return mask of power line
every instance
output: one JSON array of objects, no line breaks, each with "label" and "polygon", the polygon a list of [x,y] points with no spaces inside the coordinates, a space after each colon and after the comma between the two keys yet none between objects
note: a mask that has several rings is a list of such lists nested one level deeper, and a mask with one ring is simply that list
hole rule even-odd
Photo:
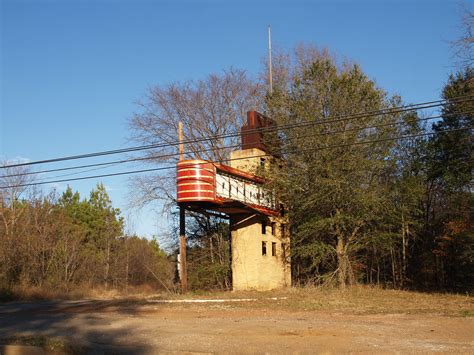
[{"label": "power line", "polygon": [[[0,178],[13,177],[18,176],[33,175],[51,172],[57,172],[62,171],[79,169],[91,167],[99,167],[104,166],[104,168],[111,166],[130,162],[151,160],[174,157],[179,155],[179,153],[172,153],[168,154],[149,157],[133,158],[108,162],[98,163],[76,166],[61,168],[44,170],[36,171],[6,175],[0,175]],[[216,150],[236,148],[240,147],[240,143],[235,145],[219,147],[216,147],[190,152],[195,154],[198,153],[202,153]],[[83,173],[83,171],[76,174]]]},{"label": "power line", "polygon": [[[332,123],[354,119],[364,117],[368,117],[378,115],[384,115],[400,113],[442,106],[448,103],[457,103],[471,100],[474,95],[466,95],[449,99],[445,99],[426,102],[378,110],[363,112],[351,115],[343,115],[335,116],[334,119],[327,118],[323,121],[309,121],[272,127],[264,127],[246,131],[246,134],[257,132],[262,132],[297,127],[304,127],[310,125],[314,125]],[[69,160],[74,160],[116,154],[152,149],[176,146],[180,143],[176,141],[164,143],[139,146],[127,148],[75,155],[29,162],[5,165],[0,168],[7,168],[32,165],[57,162]],[[189,144],[218,139],[222,139],[236,137],[240,136],[240,132],[188,140],[184,140],[183,144]]]},{"label": "power line", "polygon": [[[152,160],[167,158],[171,158],[176,156],[180,153],[169,153],[171,154],[160,155],[148,157],[134,158],[118,160],[107,162],[82,165],[70,167],[51,169],[36,171],[12,174],[4,175],[0,175],[0,178],[5,178],[10,177],[41,174],[45,173],[72,170],[95,167],[101,167],[105,168],[116,165],[130,162]],[[325,132],[326,135],[355,130],[360,130],[387,126],[404,123],[404,121],[398,121],[379,125],[363,127],[339,131]],[[472,111],[460,112],[422,118],[415,120],[418,122],[454,115],[470,114]],[[232,146],[215,147],[207,149],[194,151],[191,153],[202,153],[220,149],[226,149],[237,148],[241,144],[231,145]],[[100,169],[90,169],[90,170],[78,172],[77,173],[62,175],[63,176],[67,176],[79,174],[90,171],[98,170]],[[323,121],[317,123],[322,125],[332,123],[335,121]],[[11,166],[3,166],[5,168]],[[281,129],[281,126],[276,128]]]},{"label": "power line", "polygon": [[[59,177],[66,176],[76,175],[91,171],[94,171],[107,168],[113,166],[115,166],[121,163],[146,160],[159,159],[175,157],[179,155],[179,153],[171,153],[169,154],[156,156],[154,157],[150,157],[136,158],[119,161],[113,162],[92,164],[88,166],[100,166],[100,167],[73,173],[56,176],[50,177],[48,178],[55,178]],[[191,153],[203,153],[223,149],[227,149],[236,148],[240,147],[240,143],[232,146],[217,147],[200,150]],[[4,176],[0,176],[0,178],[18,176],[30,175],[34,175],[39,173],[43,173],[46,171],[42,171],[38,172],[30,172],[8,175]],[[62,169],[51,169],[50,172],[64,170]],[[76,169],[79,167],[72,167],[68,168],[63,168],[68,170],[72,169]],[[86,165],[82,168],[87,167]]]},{"label": "power line", "polygon": [[[295,150],[291,153],[297,153],[307,151],[318,151],[328,149],[339,148],[360,145],[383,142],[407,139],[449,132],[460,131],[474,129],[474,126],[462,128],[445,130],[433,132],[408,135],[365,141],[356,142],[345,144],[327,146],[323,147],[313,148]],[[74,178],[40,182],[14,185],[8,186],[0,186],[0,189],[14,188],[41,185],[55,183],[84,180],[97,178],[118,176],[149,172],[161,171],[177,168],[174,166],[168,166],[164,167],[154,168],[106,174]],[[262,154],[249,157],[228,159],[227,161],[232,161],[253,158],[266,157],[273,156],[270,154]],[[214,163],[220,163],[217,161],[208,161],[201,163],[197,163],[194,165]]]},{"label": "power line", "polygon": [[[158,159],[174,157],[178,156],[180,153],[172,153],[168,154],[149,157],[135,158],[115,161],[102,163],[98,163],[78,166],[29,172],[19,173],[7,175],[0,175],[0,178],[6,178],[11,177],[33,175],[51,172],[57,172],[66,170],[79,169],[90,167],[101,167],[96,169],[90,169],[85,171],[44,178],[47,179],[52,179],[61,177],[81,174],[86,172],[98,170],[124,163],[138,161]],[[383,124],[353,128],[342,130],[299,136],[298,139],[316,136],[325,136],[354,131],[362,131],[367,129],[371,129],[401,124],[405,123],[404,119],[399,121],[391,122]],[[415,120],[416,124],[420,122],[448,116],[473,113],[474,111],[468,111],[464,112],[460,112],[422,118]],[[236,145],[211,148],[190,152],[194,154],[208,152],[221,149],[228,149],[240,147],[240,143]]]},{"label": "power line", "polygon": [[[0,175],[0,178],[4,178],[20,176],[34,175],[46,173],[80,169],[94,167],[101,167],[96,169],[91,169],[74,173],[51,177],[52,178],[81,174],[85,172],[93,171],[124,163],[139,161],[151,160],[176,157],[180,154],[176,152],[168,154],[149,157],[134,158],[119,160],[108,162],[91,164],[69,167],[36,171],[11,174],[7,175]],[[373,126],[368,126],[336,131],[331,131],[315,135],[329,135],[347,132],[348,131],[360,130],[376,128],[405,123],[405,121],[402,120]],[[221,149],[228,149],[240,147],[240,143],[236,145],[220,147],[215,147],[207,149],[190,152],[194,154],[208,152]],[[417,119],[416,122],[420,122],[443,117],[441,114],[437,116],[433,116]],[[448,114],[448,116],[455,115],[472,113],[474,111],[465,112]],[[309,137],[306,135],[304,136],[300,136],[297,138],[302,138]]]}]

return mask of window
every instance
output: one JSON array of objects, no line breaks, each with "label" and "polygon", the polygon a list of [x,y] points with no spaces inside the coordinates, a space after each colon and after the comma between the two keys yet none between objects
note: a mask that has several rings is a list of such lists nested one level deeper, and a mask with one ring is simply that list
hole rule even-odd
[{"label": "window", "polygon": [[267,252],[266,247],[266,242],[264,241],[262,241],[262,256],[266,256]]},{"label": "window", "polygon": [[276,226],[275,222],[272,222],[271,225],[271,234],[274,235],[275,235],[276,230]]},{"label": "window", "polygon": [[286,212],[283,204],[280,203],[280,212],[281,216],[285,216]]},{"label": "window", "polygon": [[281,224],[280,227],[281,238],[285,237],[286,231],[286,226],[285,224]]},{"label": "window", "polygon": [[276,242],[272,242],[272,256],[276,256]]},{"label": "window", "polygon": [[284,243],[281,244],[282,253],[282,257],[285,261],[286,257],[286,244]]},{"label": "window", "polygon": [[263,167],[265,166],[266,159],[264,158],[260,158],[260,166]]},{"label": "window", "polygon": [[261,232],[262,234],[266,234],[266,222],[265,220],[261,222]]}]

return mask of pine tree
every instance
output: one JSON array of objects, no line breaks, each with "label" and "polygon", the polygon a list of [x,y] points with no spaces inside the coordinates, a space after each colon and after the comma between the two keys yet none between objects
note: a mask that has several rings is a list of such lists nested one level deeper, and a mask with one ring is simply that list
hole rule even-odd
[{"label": "pine tree", "polygon": [[300,49],[296,67],[281,70],[291,80],[276,80],[277,85],[273,95],[268,98],[269,115],[281,125],[308,122],[314,123],[303,127],[283,130],[281,137],[282,146],[280,151],[285,162],[269,175],[280,199],[288,206],[292,228],[292,262],[295,267],[295,276],[309,280],[322,279],[335,279],[341,287],[358,279],[358,271],[362,268],[357,251],[365,245],[368,236],[387,212],[388,204],[382,181],[388,164],[387,159],[394,144],[389,142],[365,144],[356,144],[365,141],[383,139],[397,134],[396,125],[367,129],[363,127],[376,126],[399,119],[398,115],[361,115],[351,120],[334,120],[338,117],[388,108],[399,103],[397,98],[391,99],[364,74],[359,66],[347,64],[339,67],[330,55],[310,49]]}]

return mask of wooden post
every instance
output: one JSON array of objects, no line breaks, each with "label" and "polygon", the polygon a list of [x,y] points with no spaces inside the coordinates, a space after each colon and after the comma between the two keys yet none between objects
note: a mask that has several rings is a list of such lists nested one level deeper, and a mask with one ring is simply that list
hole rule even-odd
[{"label": "wooden post", "polygon": [[233,268],[233,264],[232,251],[233,253],[232,244],[232,229],[234,217],[233,219],[232,216],[229,216],[229,261],[230,265],[229,270],[229,276],[228,274],[230,285],[230,289],[233,290],[233,276],[232,272]]},{"label": "wooden post", "polygon": [[187,270],[186,251],[186,247],[187,241],[186,243],[185,226],[185,208],[182,206],[180,206],[180,227],[179,225],[180,239],[180,275],[181,289],[182,293],[186,293],[188,288],[187,281]]},{"label": "wooden post", "polygon": [[[180,257],[179,261],[180,265],[180,275],[181,289],[182,293],[186,293],[188,288],[187,283],[187,271],[186,248],[187,244],[185,230],[185,210],[184,206],[180,205],[179,208],[180,212],[179,225],[180,253]],[[183,125],[181,121],[179,121],[178,126],[179,155],[179,159],[181,162],[184,158],[183,133]]]},{"label": "wooden post", "polygon": [[180,161],[184,159],[184,154],[183,135],[183,125],[181,121],[179,121],[178,126],[178,132],[179,150],[179,159]]}]

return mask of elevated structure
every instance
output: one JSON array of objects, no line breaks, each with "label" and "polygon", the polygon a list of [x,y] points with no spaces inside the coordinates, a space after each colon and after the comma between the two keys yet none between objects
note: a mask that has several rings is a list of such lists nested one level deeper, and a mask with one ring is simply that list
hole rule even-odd
[{"label": "elevated structure", "polygon": [[177,200],[181,207],[196,211],[213,211],[230,216],[232,259],[232,284],[234,290],[247,290],[252,289],[263,290],[289,286],[291,282],[291,275],[289,253],[289,233],[282,210],[272,191],[266,188],[264,179],[256,174],[261,169],[265,169],[271,161],[263,140],[263,134],[259,129],[273,125],[272,121],[255,111],[249,111],[246,125],[242,127],[242,149],[231,153],[230,165],[219,164],[201,160],[180,160],[177,166]]}]

